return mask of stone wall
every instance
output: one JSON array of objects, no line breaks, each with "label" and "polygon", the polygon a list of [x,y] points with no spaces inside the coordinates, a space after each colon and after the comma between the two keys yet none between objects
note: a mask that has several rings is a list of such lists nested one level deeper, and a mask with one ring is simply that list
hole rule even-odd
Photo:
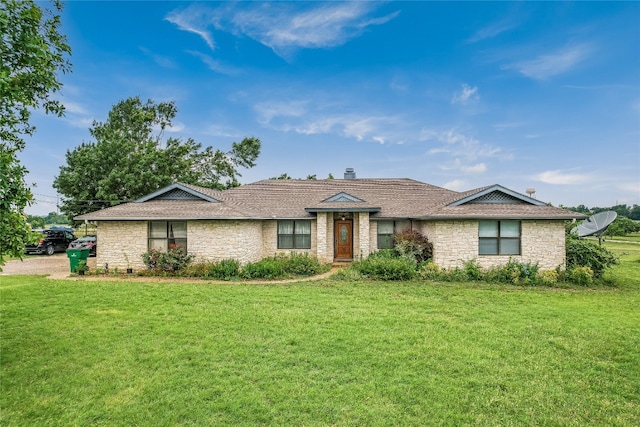
[{"label": "stone wall", "polygon": [[117,268],[124,271],[128,267],[136,269],[146,268],[142,260],[141,255],[147,251],[148,239],[148,230],[147,221],[100,221],[97,225],[97,238],[98,242],[96,260],[96,264],[98,268],[104,268],[107,263],[110,270]]},{"label": "stone wall", "polygon": [[278,249],[277,244],[277,220],[266,220],[262,222],[262,250],[261,259],[279,254],[290,254],[291,252],[300,253],[308,253],[315,256],[317,252],[317,222],[311,219],[311,249]]},{"label": "stone wall", "polygon": [[445,268],[462,267],[465,262],[474,259],[484,268],[488,268],[506,264],[510,258],[525,263],[538,263],[541,269],[552,269],[565,265],[565,234],[563,221],[548,221],[522,220],[521,255],[509,256],[478,255],[478,221],[472,221],[441,221],[434,223],[433,231],[429,230],[427,235],[434,245],[434,262]]},{"label": "stone wall", "polygon": [[219,261],[225,259],[234,259],[243,263],[254,262],[263,258],[263,221],[257,220],[224,220],[204,221],[188,221],[187,228],[187,239],[188,253],[195,256],[197,261]]}]

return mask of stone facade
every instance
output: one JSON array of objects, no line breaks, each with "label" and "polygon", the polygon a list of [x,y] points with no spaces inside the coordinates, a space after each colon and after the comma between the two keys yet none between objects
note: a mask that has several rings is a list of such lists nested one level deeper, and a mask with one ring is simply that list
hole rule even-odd
[{"label": "stone facade", "polygon": [[263,221],[257,220],[219,220],[215,221],[187,221],[187,240],[188,252],[199,260],[219,261],[225,259],[234,259],[244,263],[258,261],[264,257],[263,250],[265,239],[263,239]]},{"label": "stone facade", "polygon": [[[277,220],[207,220],[187,222],[187,240],[188,252],[198,260],[218,261],[224,259],[235,259],[243,263],[254,262],[266,257],[294,252],[306,252],[318,257],[322,262],[332,262],[334,257],[334,215],[330,213],[318,213],[317,219],[311,221],[311,249],[303,250],[277,249]],[[484,268],[505,264],[511,258],[524,262],[538,263],[541,269],[552,269],[565,265],[565,238],[564,222],[560,220],[522,220],[521,225],[521,256],[498,256],[478,255],[478,220],[451,220],[446,221],[413,221],[412,227],[425,235],[433,245],[433,261],[444,268],[462,267],[465,262],[474,259]],[[145,268],[140,255],[147,251],[148,233],[147,221],[101,221],[98,225],[98,240],[97,265],[102,268],[107,262],[110,269]],[[354,259],[364,258],[377,249],[377,221],[370,221],[368,212],[353,214],[353,247]]]},{"label": "stone facade", "polygon": [[509,256],[478,255],[478,221],[441,221],[433,223],[433,230],[426,233],[430,241],[434,244],[433,257],[435,263],[444,268],[462,267],[466,261],[476,259],[483,269],[506,264],[510,258],[525,263],[537,263],[542,270],[553,269],[559,266],[564,267],[565,263],[565,231],[563,221],[546,220],[548,221],[525,220],[521,221],[521,255]]},{"label": "stone facade", "polygon": [[142,261],[141,255],[147,251],[148,239],[148,228],[147,221],[100,221],[97,226],[97,238],[98,242],[96,258],[96,264],[98,268],[104,268],[106,263],[109,269],[113,269],[117,268],[121,270],[128,268],[140,269],[145,267]]}]

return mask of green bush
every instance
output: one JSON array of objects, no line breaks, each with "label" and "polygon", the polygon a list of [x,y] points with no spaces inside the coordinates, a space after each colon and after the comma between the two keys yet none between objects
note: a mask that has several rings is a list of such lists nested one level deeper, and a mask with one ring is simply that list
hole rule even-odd
[{"label": "green bush", "polygon": [[165,272],[175,272],[185,268],[192,260],[193,256],[187,254],[185,249],[181,247],[175,247],[166,252],[162,252],[154,249],[151,249],[143,254],[142,255],[143,263],[151,270],[157,270]]},{"label": "green bush", "polygon": [[538,279],[540,284],[547,286],[553,286],[557,284],[559,280],[559,275],[557,271],[553,270],[545,270],[538,273]]},{"label": "green bush", "polygon": [[416,230],[407,229],[393,235],[394,249],[403,257],[413,259],[417,264],[428,260],[432,258],[433,245],[428,240],[428,238]]},{"label": "green bush", "polygon": [[232,259],[226,259],[219,262],[210,264],[203,276],[208,278],[212,278],[220,280],[232,280],[240,277],[240,265],[239,261]]},{"label": "green bush", "polygon": [[278,257],[284,264],[284,269],[286,273],[296,276],[311,276],[325,272],[330,269],[330,265],[326,264],[326,265],[321,264],[317,258],[306,253],[297,253],[293,252],[287,257],[282,256]]},{"label": "green bush", "polygon": [[466,261],[463,266],[463,269],[466,275],[469,280],[473,280],[475,281],[483,279],[483,272],[482,268],[476,259],[471,259],[473,260]]},{"label": "green bush", "polygon": [[519,285],[535,285],[539,283],[538,275],[539,267],[537,263],[526,263],[510,258],[506,264],[501,266],[490,268],[485,275],[485,280],[489,281]]},{"label": "green bush", "polygon": [[595,278],[601,278],[606,269],[618,263],[618,258],[609,250],[591,241],[579,238],[569,233],[566,238],[566,262],[567,270],[571,271],[577,267],[589,267],[592,271]]},{"label": "green bush", "polygon": [[270,258],[265,258],[256,262],[246,264],[242,269],[240,274],[242,278],[249,279],[269,279],[269,280],[282,278],[286,277],[284,266],[283,262],[275,257]]},{"label": "green bush", "polygon": [[593,284],[594,274],[591,268],[587,267],[576,267],[570,270],[570,277],[571,281],[579,285],[585,286],[589,286]]},{"label": "green bush", "polygon": [[416,266],[415,261],[404,258],[392,258],[370,257],[361,261],[355,262],[350,266],[356,270],[365,277],[372,279],[383,280],[410,280],[416,276]]},{"label": "green bush", "polygon": [[428,262],[421,263],[418,269],[418,277],[424,280],[437,280],[441,273],[441,269],[436,263],[428,261]]}]

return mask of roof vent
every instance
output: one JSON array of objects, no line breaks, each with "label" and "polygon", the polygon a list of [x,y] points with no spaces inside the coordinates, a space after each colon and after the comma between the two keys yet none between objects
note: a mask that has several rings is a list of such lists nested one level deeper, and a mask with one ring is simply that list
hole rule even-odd
[{"label": "roof vent", "polygon": [[344,175],[344,179],[354,179],[357,177],[353,168],[346,168]]}]

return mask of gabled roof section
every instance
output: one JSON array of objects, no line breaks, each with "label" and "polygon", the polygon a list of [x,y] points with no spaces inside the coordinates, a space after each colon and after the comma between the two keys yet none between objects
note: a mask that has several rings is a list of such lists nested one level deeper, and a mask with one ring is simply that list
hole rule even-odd
[{"label": "gabled roof section", "polygon": [[496,184],[491,186],[483,188],[449,204],[446,206],[459,206],[467,204],[527,204],[539,206],[545,206],[546,203],[537,200],[516,192],[500,185]]},{"label": "gabled roof section", "polygon": [[349,194],[345,192],[340,192],[322,201],[322,203],[337,202],[364,202],[363,200]]},{"label": "gabled roof section", "polygon": [[135,203],[139,203],[148,202],[154,200],[195,201],[201,200],[205,201],[218,203],[220,200],[197,190],[194,188],[178,183],[174,183],[155,192],[136,200]]}]

